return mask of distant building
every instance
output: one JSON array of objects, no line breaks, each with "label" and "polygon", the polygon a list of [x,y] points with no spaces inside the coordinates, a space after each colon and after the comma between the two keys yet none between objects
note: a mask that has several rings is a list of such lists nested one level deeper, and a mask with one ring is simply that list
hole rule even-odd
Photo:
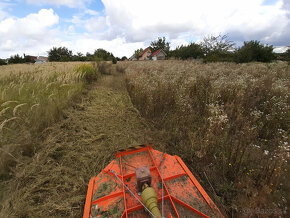
[{"label": "distant building", "polygon": [[152,60],[165,60],[166,56],[166,54],[162,49],[158,49],[158,50],[154,52],[151,56],[152,56]]},{"label": "distant building", "polygon": [[133,54],[129,59],[129,61],[136,61],[137,60],[135,56],[135,54]]},{"label": "distant building", "polygon": [[40,56],[38,56],[35,62],[37,64],[44,63],[48,62],[48,57]]},{"label": "distant building", "polygon": [[151,57],[152,51],[151,53],[152,48],[151,47],[147,47],[139,56],[139,60],[150,60],[151,58]]},{"label": "distant building", "polygon": [[[144,50],[143,51],[139,56],[138,60],[165,60],[167,55],[163,49],[159,49],[156,51],[152,53],[152,47],[148,46],[150,47],[148,47]],[[129,59],[130,61],[134,61],[138,59],[135,58],[135,55],[132,55]]]}]

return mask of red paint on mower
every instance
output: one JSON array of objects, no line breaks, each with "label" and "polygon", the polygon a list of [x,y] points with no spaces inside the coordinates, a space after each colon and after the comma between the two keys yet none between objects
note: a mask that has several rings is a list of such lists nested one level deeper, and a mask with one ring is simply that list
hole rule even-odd
[{"label": "red paint on mower", "polygon": [[[224,217],[219,210],[187,167],[179,156],[172,156],[153,149],[151,145],[141,145],[120,151],[116,153],[116,158],[100,173],[95,177],[91,178],[89,183],[83,217],[85,218],[96,217],[150,217],[149,213],[145,210],[143,206],[137,199],[141,200],[138,194],[138,189],[135,174],[135,169],[145,166],[149,168],[151,175],[151,185],[155,190],[157,197],[159,210],[162,211],[162,176],[163,178],[163,198],[164,203],[163,205],[164,217]],[[127,190],[123,183],[132,191],[135,197]],[[117,174],[119,179],[115,178]]]}]

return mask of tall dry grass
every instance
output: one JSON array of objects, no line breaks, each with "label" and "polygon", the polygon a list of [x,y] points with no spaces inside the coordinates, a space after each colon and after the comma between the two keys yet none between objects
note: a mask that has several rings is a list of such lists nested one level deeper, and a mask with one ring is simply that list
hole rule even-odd
[{"label": "tall dry grass", "polygon": [[62,114],[62,109],[68,105],[72,100],[81,93],[86,83],[89,83],[96,78],[97,70],[93,64],[83,64],[75,62],[71,63],[48,63],[39,65],[27,64],[1,66],[0,69],[0,157],[0,176],[2,180],[13,174],[13,166],[22,162],[23,158],[33,156],[35,150],[38,144],[36,144],[42,130],[58,119]]},{"label": "tall dry grass", "polygon": [[290,116],[289,103],[289,83],[290,69],[287,63],[276,63],[264,64],[258,63],[244,64],[222,63],[205,64],[189,61],[169,61],[153,62],[132,62],[125,64],[127,76],[127,88],[133,102],[144,117],[153,122],[156,127],[165,132],[165,137],[168,145],[167,151],[181,156],[200,179],[204,185],[220,205],[225,205],[225,209],[231,215],[249,216],[253,214],[259,215],[260,211],[266,211],[268,216],[273,215],[280,215],[289,213],[290,194],[289,173],[290,150],[289,143]]}]

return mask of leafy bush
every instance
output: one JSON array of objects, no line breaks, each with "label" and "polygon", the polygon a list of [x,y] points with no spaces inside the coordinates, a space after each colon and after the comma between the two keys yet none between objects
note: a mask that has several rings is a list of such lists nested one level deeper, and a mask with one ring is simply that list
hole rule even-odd
[{"label": "leafy bush", "polygon": [[48,53],[48,58],[50,62],[54,61],[56,62],[60,61],[63,62],[72,60],[72,51],[65,47],[61,47],[57,48],[58,47],[53,47]]},{"label": "leafy bush", "polygon": [[0,59],[0,67],[2,65],[6,65],[6,64],[5,60]]},{"label": "leafy bush", "polygon": [[95,58],[96,58],[101,61],[108,61],[113,60],[114,56],[113,54],[103,49],[99,49],[95,50],[94,54],[93,54]]},{"label": "leafy bush", "polygon": [[211,53],[204,57],[203,61],[206,63],[209,62],[234,62],[235,60],[235,53],[231,52],[226,52],[222,53]]},{"label": "leafy bush", "polygon": [[117,59],[114,57],[112,60],[112,64],[117,64]]},{"label": "leafy bush", "polygon": [[13,56],[12,56],[8,59],[8,63],[11,64],[25,63],[24,62],[24,61],[22,57],[18,54],[17,54]]},{"label": "leafy bush", "polygon": [[254,61],[261,62],[270,62],[275,59],[275,56],[273,52],[273,46],[263,45],[258,41],[251,41],[247,42],[244,42],[244,44],[241,48],[240,47],[236,53],[236,61],[237,63],[256,62]]},{"label": "leafy bush", "polygon": [[185,60],[191,58],[200,58],[204,56],[202,49],[200,45],[195,43],[192,43],[187,46],[183,46],[178,47],[173,51],[171,52],[171,56],[176,57],[174,58],[179,58],[183,60]]}]

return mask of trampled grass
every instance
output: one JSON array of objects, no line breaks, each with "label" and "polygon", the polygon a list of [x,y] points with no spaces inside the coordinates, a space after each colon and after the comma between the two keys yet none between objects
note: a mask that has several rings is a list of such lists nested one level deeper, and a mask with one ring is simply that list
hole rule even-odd
[{"label": "trampled grass", "polygon": [[[186,162],[193,172],[200,177],[203,185],[212,195],[217,203],[231,215],[244,215],[259,214],[257,210],[262,211],[269,208],[276,215],[289,213],[290,194],[289,173],[290,149],[289,144],[290,104],[289,91],[290,67],[285,63],[272,63],[268,64],[256,63],[246,64],[218,63],[206,64],[190,61],[165,61],[155,62],[132,62],[125,64],[127,76],[127,87],[133,103],[144,117],[153,122],[155,126],[166,133],[167,152],[180,155]],[[243,214],[245,210],[249,214]]]}]

